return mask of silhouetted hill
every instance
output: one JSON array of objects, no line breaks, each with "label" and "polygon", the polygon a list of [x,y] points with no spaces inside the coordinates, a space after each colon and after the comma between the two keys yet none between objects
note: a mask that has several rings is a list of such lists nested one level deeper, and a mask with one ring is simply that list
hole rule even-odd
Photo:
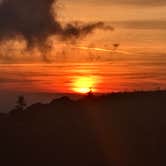
[{"label": "silhouetted hill", "polygon": [[23,111],[19,111],[9,115],[0,114],[0,142],[1,152],[0,156],[2,165],[19,165],[24,166],[35,165],[53,165],[64,166],[68,165],[77,166],[154,166],[166,166],[166,160],[165,154],[166,144],[166,91],[158,91],[154,92],[117,93],[108,95],[96,96],[87,96],[75,102],[67,97],[56,99],[47,104],[37,103],[28,107]]}]

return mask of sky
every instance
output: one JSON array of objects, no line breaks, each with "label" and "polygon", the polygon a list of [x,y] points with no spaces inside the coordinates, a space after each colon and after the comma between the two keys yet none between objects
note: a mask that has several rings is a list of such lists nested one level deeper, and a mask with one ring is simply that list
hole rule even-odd
[{"label": "sky", "polygon": [[[86,93],[91,90],[97,93],[105,93],[121,91],[166,89],[166,52],[165,48],[166,38],[166,0],[30,0],[26,1],[20,0],[0,0],[0,20],[1,24],[0,29],[0,98],[4,103],[0,108],[4,108],[14,102],[15,95],[24,94],[31,96],[38,94],[35,100],[39,99],[39,96],[44,98],[43,94]],[[6,102],[10,97],[10,103]]]},{"label": "sky", "polygon": [[[158,0],[160,1],[152,0],[145,0],[147,1],[141,0],[78,0],[80,1],[74,0],[62,0],[61,3],[65,7],[64,18],[67,19],[72,19],[86,21],[102,20],[107,21],[139,21],[137,20],[146,21],[151,21],[152,25],[152,27],[156,20],[164,21],[165,23],[166,15],[166,4],[165,0]],[[153,19],[153,24],[152,22]]]},{"label": "sky", "polygon": [[[38,0],[25,2],[20,0],[9,1],[4,5],[5,0],[1,0],[0,4],[1,10],[1,15],[0,19],[2,23],[0,36],[1,42],[0,53],[0,63],[29,63],[41,61],[57,62],[59,59],[63,61],[63,57],[66,56],[70,58],[73,54],[77,54],[77,60],[85,54],[96,54],[96,52],[92,52],[92,48],[99,48],[109,50],[113,49],[113,44],[119,43],[121,51],[128,51],[133,54],[137,51],[145,51],[145,55],[147,51],[161,53],[165,47],[166,37],[166,4],[165,0],[145,0],[147,1],[139,0],[61,0],[56,1],[52,0],[47,1],[43,0],[42,1]],[[83,49],[82,47],[90,48],[90,51]],[[28,16],[27,13],[31,13]],[[105,53],[100,50],[100,52]]]},{"label": "sky", "polygon": [[93,39],[95,40],[105,44],[105,45],[109,45],[114,42],[121,43],[121,47],[124,49],[136,47],[142,50],[141,48],[153,49],[158,52],[163,48],[165,48],[166,36],[165,38],[166,32],[166,0],[160,0],[159,1],[153,0],[145,0],[147,1],[139,0],[86,0],[82,1],[72,0],[62,0],[60,4],[60,16],[62,20],[66,21],[77,20],[85,22],[101,21],[101,20],[113,26],[115,29],[114,33],[104,32],[104,34],[100,33],[98,39]]},{"label": "sky", "polygon": [[86,0],[82,1],[72,0],[62,0],[63,8],[60,13],[61,18],[66,21],[75,20],[79,20],[84,22],[89,21],[89,22],[93,21],[97,21],[101,20],[115,27],[115,32],[109,35],[107,33],[104,38],[107,38],[108,42],[112,40],[115,41],[124,42],[121,44],[127,45],[127,43],[134,47],[138,45],[144,47],[145,44],[147,48],[152,46],[150,45],[153,44],[153,47],[159,46],[164,47],[164,45],[166,38],[164,37],[165,33],[166,25],[166,0],[160,0],[159,1],[153,0],[145,0],[147,1],[139,0],[103,0],[105,1],[99,0]]}]

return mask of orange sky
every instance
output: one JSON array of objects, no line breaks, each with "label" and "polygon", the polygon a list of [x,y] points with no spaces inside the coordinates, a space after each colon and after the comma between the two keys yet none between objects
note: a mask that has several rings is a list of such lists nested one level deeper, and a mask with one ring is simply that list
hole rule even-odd
[{"label": "orange sky", "polygon": [[[16,41],[11,40],[1,43],[0,51],[7,50],[7,56],[0,55],[0,63],[5,64],[12,64],[17,63],[22,64],[21,68],[19,65],[7,67],[2,65],[0,69],[6,74],[0,75],[0,81],[1,89],[25,90],[29,91],[48,92],[87,92],[91,89],[96,92],[106,92],[139,89],[154,89],[157,87],[165,88],[165,63],[164,65],[166,54],[165,46],[166,40],[166,1],[162,0],[158,1],[154,0],[146,0],[146,2],[142,0],[61,0],[58,4],[58,19],[64,23],[74,21],[78,21],[86,23],[89,22],[103,21],[106,25],[110,25],[114,27],[114,31],[97,30],[84,38],[75,42],[59,41],[56,36],[51,36],[49,40],[53,45],[47,56],[48,56],[48,66],[42,66],[43,62],[40,53],[36,48],[32,50],[26,50],[26,43],[20,38]],[[41,63],[39,66],[35,66],[22,65],[26,63],[37,63]],[[114,45],[116,43],[120,45],[115,49]],[[67,65],[74,61],[74,65]],[[60,68],[59,64],[63,64]]]},{"label": "orange sky", "polygon": [[[145,0],[147,1],[139,0],[78,0],[58,0],[58,18],[60,21],[65,23],[73,21],[80,21],[85,23],[90,22],[102,21],[109,25],[113,26],[116,29],[113,31],[107,31],[97,30],[93,33],[82,39],[74,43],[70,42],[59,41],[56,37],[52,37],[51,42],[53,42],[53,47],[51,51],[49,51],[48,59],[52,62],[62,61],[66,60],[73,60],[78,61],[81,59],[87,60],[87,55],[94,56],[97,54],[103,59],[107,59],[108,53],[103,50],[113,50],[113,44],[117,43],[120,44],[119,51],[126,56],[126,52],[129,53],[128,56],[134,54],[137,56],[138,52],[144,52],[144,54],[150,53],[152,52],[158,54],[165,53],[166,33],[166,5],[165,0],[155,1],[157,0]],[[0,63],[28,63],[41,61],[41,57],[39,53],[36,49],[29,51],[25,51],[26,44],[21,39],[13,44],[12,40],[2,43],[1,44],[0,51],[7,50],[7,56],[0,55]],[[98,48],[98,51],[94,49],[92,48]],[[85,47],[90,49],[84,50]]]},{"label": "orange sky", "polygon": [[75,20],[80,21],[86,22],[103,21],[115,27],[115,31],[113,33],[107,32],[102,32],[98,33],[93,36],[89,37],[88,41],[91,44],[104,46],[108,45],[108,48],[113,42],[121,43],[123,48],[129,47],[148,48],[165,48],[166,37],[166,4],[164,0],[157,1],[151,0],[144,1],[140,0],[89,0],[62,0],[59,4],[60,8],[59,9],[59,16],[61,20],[66,22]]},{"label": "orange sky", "polygon": [[164,0],[157,1],[155,0],[148,0],[144,1],[140,0],[78,0],[61,0],[59,4],[60,4],[60,9],[63,19],[67,20],[71,20],[92,21],[96,20],[113,21],[119,21],[128,20],[126,21],[135,20],[161,20],[165,21],[166,19],[166,4]]}]

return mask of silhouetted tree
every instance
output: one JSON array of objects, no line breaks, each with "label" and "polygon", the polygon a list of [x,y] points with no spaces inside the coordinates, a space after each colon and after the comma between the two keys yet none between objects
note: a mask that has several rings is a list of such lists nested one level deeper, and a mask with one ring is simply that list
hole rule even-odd
[{"label": "silhouetted tree", "polygon": [[23,111],[26,106],[26,104],[24,96],[19,96],[16,102],[16,109],[22,111]]},{"label": "silhouetted tree", "polygon": [[88,88],[90,89],[88,93],[87,94],[88,97],[93,97],[94,95],[92,88],[93,87]]},{"label": "silhouetted tree", "polygon": [[26,102],[24,96],[18,96],[16,103],[16,105],[14,109],[10,111],[10,114],[14,115],[16,113],[24,111],[24,110],[26,106]]}]

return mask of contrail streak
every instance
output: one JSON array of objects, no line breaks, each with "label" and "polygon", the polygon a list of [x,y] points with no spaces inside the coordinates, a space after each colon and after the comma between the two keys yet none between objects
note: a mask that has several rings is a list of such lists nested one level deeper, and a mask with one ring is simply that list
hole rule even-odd
[{"label": "contrail streak", "polygon": [[72,47],[75,48],[85,50],[99,51],[104,52],[108,52],[112,53],[110,52],[114,53],[114,52],[118,53],[127,54],[131,54],[129,52],[121,50],[113,49],[107,49],[95,47],[91,47],[79,46],[75,46],[77,47]]},{"label": "contrail streak", "polygon": [[112,52],[113,50],[101,48],[94,48],[82,46],[78,47],[74,47],[76,48],[86,50],[90,50],[99,51],[108,52]]}]

